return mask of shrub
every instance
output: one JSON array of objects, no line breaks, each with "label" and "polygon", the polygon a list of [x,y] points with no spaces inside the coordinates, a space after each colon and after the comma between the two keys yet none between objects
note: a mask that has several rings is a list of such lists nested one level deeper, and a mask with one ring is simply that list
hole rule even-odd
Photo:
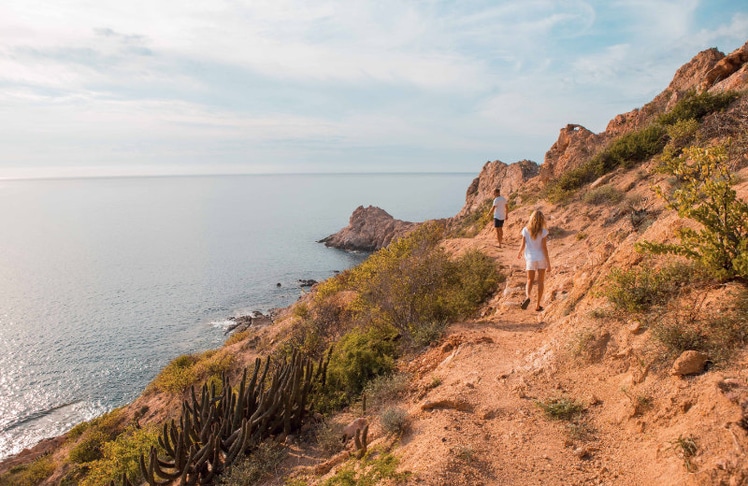
[{"label": "shrub", "polygon": [[653,337],[664,346],[668,356],[673,357],[687,350],[695,350],[707,353],[714,362],[726,361],[735,350],[743,347],[748,344],[748,291],[744,289],[728,298],[733,307],[725,311],[707,311],[702,306],[707,294],[702,295],[701,299],[691,300],[688,304],[671,308],[658,319],[652,326]]},{"label": "shrub", "polygon": [[384,328],[371,327],[367,329],[355,329],[344,335],[334,348],[328,367],[328,384],[331,389],[342,392],[350,399],[360,394],[367,382],[376,377],[390,373],[394,368],[395,359],[397,355],[397,347],[395,343],[396,333]]},{"label": "shrub", "polygon": [[689,472],[693,472],[694,468],[691,459],[698,453],[698,445],[695,437],[690,435],[686,437],[680,436],[671,442],[671,446],[675,451],[684,461],[684,465]]},{"label": "shrub", "polygon": [[637,249],[658,254],[678,254],[697,261],[713,272],[717,278],[725,280],[736,277],[748,279],[748,204],[740,199],[732,187],[734,177],[727,163],[725,145],[705,149],[693,147],[684,150],[682,156],[663,161],[659,170],[677,177],[681,184],[669,194],[660,187],[656,188],[657,194],[664,199],[668,208],[676,210],[680,216],[698,222],[701,228],[697,230],[685,227],[678,230],[679,243],[674,244],[643,242],[637,244]]},{"label": "shrub", "polygon": [[405,373],[394,374],[379,376],[370,381],[363,389],[369,403],[376,406],[392,401],[402,396],[408,389],[411,376]]},{"label": "shrub", "polygon": [[648,261],[639,266],[626,269],[615,268],[610,272],[604,284],[605,288],[599,293],[608,299],[618,311],[623,311],[629,313],[637,313],[649,311],[652,307],[665,305],[668,301],[677,295],[682,288],[704,280],[703,276],[695,266],[679,262],[671,263],[660,268],[656,268]]},{"label": "shrub", "polygon": [[680,100],[676,104],[670,111],[660,116],[658,122],[664,125],[673,125],[680,121],[691,120],[700,120],[710,113],[724,110],[728,105],[738,97],[737,93],[732,92],[718,93],[714,94],[707,92],[697,94],[695,91],[690,91]]},{"label": "shrub", "polygon": [[40,484],[46,479],[54,473],[55,468],[55,464],[50,456],[42,456],[29,464],[11,468],[9,472],[0,476],[0,486],[34,486]]},{"label": "shrub", "polygon": [[247,330],[237,332],[233,332],[225,341],[224,346],[230,346],[243,340],[247,338],[253,331],[250,329],[245,329]]},{"label": "shrub", "polygon": [[600,152],[578,167],[566,172],[558,179],[547,187],[546,195],[551,201],[560,202],[568,198],[571,193],[604,175],[620,167],[631,168],[638,164],[663,151],[666,141],[664,126],[654,123],[642,129],[624,134],[616,139]]},{"label": "shrub", "polygon": [[400,473],[396,472],[399,462],[395,456],[388,452],[382,453],[373,457],[365,456],[362,462],[356,465],[349,463],[341,467],[334,476],[326,480],[322,485],[325,486],[373,486],[379,484],[400,484],[408,480],[411,475],[407,472]]},{"label": "shrub", "polygon": [[699,122],[694,119],[689,119],[685,120],[681,120],[666,128],[669,139],[663,151],[662,157],[666,160],[680,155],[683,149],[691,144],[696,137],[699,127]]},{"label": "shrub", "polygon": [[409,424],[409,418],[406,411],[397,407],[390,407],[383,411],[380,416],[380,423],[385,433],[390,434],[400,435],[406,431]]},{"label": "shrub", "polygon": [[140,454],[147,455],[152,447],[158,447],[158,435],[159,431],[156,426],[141,429],[133,426],[127,429],[113,440],[105,442],[100,445],[100,458],[87,464],[88,472],[85,478],[80,482],[81,486],[93,486],[103,484],[107,484],[112,481],[118,482],[124,473],[128,479],[138,484],[143,481],[139,466]]},{"label": "shrub", "polygon": [[425,345],[438,338],[447,323],[470,314],[494,291],[500,279],[494,261],[477,251],[468,252],[452,262],[444,250],[436,245],[406,242],[407,248],[397,247],[390,251],[379,253],[370,259],[376,270],[363,273],[368,277],[358,281],[360,296],[358,310],[364,319],[384,325],[394,326],[410,344]]},{"label": "shrub", "polygon": [[327,456],[331,456],[339,452],[344,448],[344,444],[341,439],[343,429],[343,425],[337,423],[326,421],[322,421],[317,427],[315,431],[315,436],[316,442],[319,447]]},{"label": "shrub", "polygon": [[79,464],[91,462],[102,457],[102,445],[111,438],[108,435],[97,429],[93,429],[84,434],[82,438],[71,450],[68,457],[71,462]]},{"label": "shrub", "polygon": [[492,206],[492,199],[487,199],[474,210],[463,217],[450,228],[449,235],[454,237],[469,238],[474,237],[491,222],[492,217],[489,211]]},{"label": "shrub", "polygon": [[554,398],[543,401],[537,401],[536,405],[543,410],[543,411],[548,418],[556,420],[568,420],[570,421],[578,417],[584,410],[584,406],[572,399],[568,398]]},{"label": "shrub", "polygon": [[194,365],[197,361],[195,357],[191,355],[181,355],[170,362],[157,376],[151,384],[159,390],[168,393],[179,393],[190,387],[196,380],[196,375]]},{"label": "shrub", "polygon": [[596,205],[611,205],[620,203],[624,198],[624,193],[612,186],[608,185],[604,185],[591,190],[585,194],[583,199],[586,203]]},{"label": "shrub", "polygon": [[118,408],[86,423],[80,424],[73,429],[72,433],[69,437],[69,440],[78,439],[77,443],[71,450],[68,457],[69,462],[78,464],[89,463],[102,457],[102,446],[107,442],[111,440],[123,431],[122,420],[122,408]]},{"label": "shrub", "polygon": [[224,486],[242,486],[256,484],[260,484],[262,480],[274,475],[283,461],[287,456],[287,449],[279,444],[266,441],[262,443],[251,453],[231,467],[226,474],[223,474],[218,484]]}]

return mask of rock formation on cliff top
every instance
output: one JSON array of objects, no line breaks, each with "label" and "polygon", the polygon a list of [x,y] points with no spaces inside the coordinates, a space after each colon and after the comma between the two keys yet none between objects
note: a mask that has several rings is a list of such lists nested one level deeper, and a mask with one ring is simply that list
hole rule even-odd
[{"label": "rock formation on cliff top", "polygon": [[352,251],[375,251],[386,246],[396,238],[404,236],[418,224],[395,219],[383,209],[372,206],[364,207],[360,205],[352,214],[349,220],[349,225],[338,232],[319,241],[329,247]]}]

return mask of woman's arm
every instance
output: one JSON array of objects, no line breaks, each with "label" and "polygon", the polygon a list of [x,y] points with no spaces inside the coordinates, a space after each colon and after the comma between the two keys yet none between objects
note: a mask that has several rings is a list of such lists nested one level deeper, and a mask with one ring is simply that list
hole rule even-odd
[{"label": "woman's arm", "polygon": [[548,250],[547,247],[547,237],[546,237],[542,239],[541,243],[542,249],[547,265],[547,272],[550,273],[551,269],[551,263]]},{"label": "woman's arm", "polygon": [[525,244],[526,244],[524,235],[521,234],[521,245],[517,255],[517,259],[519,259],[521,258],[525,248]]}]

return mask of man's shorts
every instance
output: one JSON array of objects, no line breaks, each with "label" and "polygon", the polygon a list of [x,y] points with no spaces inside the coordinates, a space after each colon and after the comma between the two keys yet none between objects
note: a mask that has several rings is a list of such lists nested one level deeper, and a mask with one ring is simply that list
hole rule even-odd
[{"label": "man's shorts", "polygon": [[501,220],[494,218],[494,227],[497,228],[502,228],[504,224],[504,220]]}]

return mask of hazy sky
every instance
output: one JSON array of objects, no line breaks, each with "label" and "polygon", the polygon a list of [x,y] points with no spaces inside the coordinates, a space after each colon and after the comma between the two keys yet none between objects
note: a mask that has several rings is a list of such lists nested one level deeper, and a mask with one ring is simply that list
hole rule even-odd
[{"label": "hazy sky", "polygon": [[447,1],[147,0],[0,0],[0,177],[140,173],[444,171],[478,172],[485,161],[499,159],[508,163],[527,158],[539,163],[566,123],[579,123],[598,133],[617,114],[642,106],[667,86],[678,67],[706,48],[716,47],[727,54],[748,41],[748,2],[733,0],[533,1]]}]

